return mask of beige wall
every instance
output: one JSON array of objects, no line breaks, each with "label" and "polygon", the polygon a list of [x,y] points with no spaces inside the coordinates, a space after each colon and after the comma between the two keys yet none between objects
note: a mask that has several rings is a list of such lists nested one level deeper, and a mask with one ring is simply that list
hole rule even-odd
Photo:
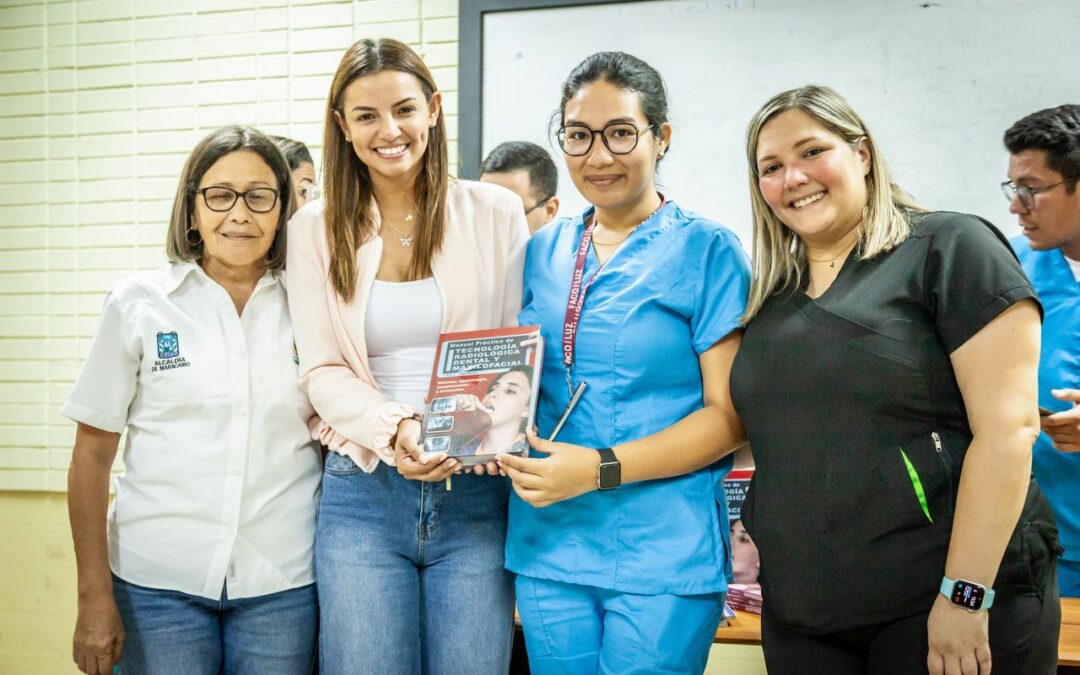
[{"label": "beige wall", "polygon": [[75,566],[70,534],[67,524],[65,495],[53,493],[0,493],[0,531],[3,537],[3,552],[0,556],[0,673],[35,675],[47,675],[77,672],[71,661],[71,634],[74,626],[76,599]]}]

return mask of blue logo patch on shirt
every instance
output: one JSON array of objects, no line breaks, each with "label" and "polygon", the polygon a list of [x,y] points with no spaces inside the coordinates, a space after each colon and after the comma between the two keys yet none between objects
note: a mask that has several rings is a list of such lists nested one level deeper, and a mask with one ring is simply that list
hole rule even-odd
[{"label": "blue logo patch on shirt", "polygon": [[179,356],[178,333],[174,331],[172,332],[157,332],[157,353],[159,359],[167,359],[174,358]]}]

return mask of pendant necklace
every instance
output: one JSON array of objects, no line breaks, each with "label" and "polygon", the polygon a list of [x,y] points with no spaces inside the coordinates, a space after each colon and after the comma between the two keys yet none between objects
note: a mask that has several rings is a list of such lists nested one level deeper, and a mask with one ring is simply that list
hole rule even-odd
[{"label": "pendant necklace", "polygon": [[[410,234],[403,233],[388,221],[386,224],[399,236],[399,242],[402,247],[410,247],[413,241],[415,232]],[[407,223],[413,220],[413,214],[407,214],[404,219]]]},{"label": "pendant necklace", "polygon": [[859,238],[855,238],[850,244],[846,246],[838,253],[830,258],[811,258],[807,253],[806,257],[808,261],[818,263],[828,263],[830,268],[835,268],[835,264],[837,259],[848,252],[857,242]]}]

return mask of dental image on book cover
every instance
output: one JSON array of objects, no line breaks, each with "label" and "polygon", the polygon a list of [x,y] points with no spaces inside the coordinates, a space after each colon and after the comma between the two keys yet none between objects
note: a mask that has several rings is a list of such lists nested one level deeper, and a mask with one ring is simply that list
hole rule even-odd
[{"label": "dental image on book cover", "polygon": [[543,348],[539,325],[510,328],[440,334],[427,401],[427,409],[422,423],[421,446],[426,453],[440,453],[457,458],[464,466],[490,461],[499,453],[526,455],[528,450],[525,431],[534,421]]}]

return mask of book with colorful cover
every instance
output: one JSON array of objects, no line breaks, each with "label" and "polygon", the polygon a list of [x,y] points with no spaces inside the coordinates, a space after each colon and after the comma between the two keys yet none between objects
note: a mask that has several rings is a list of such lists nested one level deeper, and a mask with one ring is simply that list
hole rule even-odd
[{"label": "book with colorful cover", "polygon": [[728,508],[729,518],[732,522],[741,519],[742,506],[747,496],[754,473],[753,467],[730,470],[724,478],[724,490]]},{"label": "book with colorful cover", "polygon": [[746,498],[754,472],[754,468],[733,470],[724,478],[724,490],[728,508],[730,523],[730,539],[732,558],[733,583],[729,585],[727,601],[735,609],[761,614],[761,594],[759,580],[760,559],[756,546],[743,525],[741,517],[742,506]]},{"label": "book with colorful cover", "polygon": [[528,449],[524,431],[534,424],[543,348],[539,325],[443,334],[439,338],[420,439],[421,446],[426,453],[448,455],[467,465],[487,462],[500,453],[526,456]]}]

